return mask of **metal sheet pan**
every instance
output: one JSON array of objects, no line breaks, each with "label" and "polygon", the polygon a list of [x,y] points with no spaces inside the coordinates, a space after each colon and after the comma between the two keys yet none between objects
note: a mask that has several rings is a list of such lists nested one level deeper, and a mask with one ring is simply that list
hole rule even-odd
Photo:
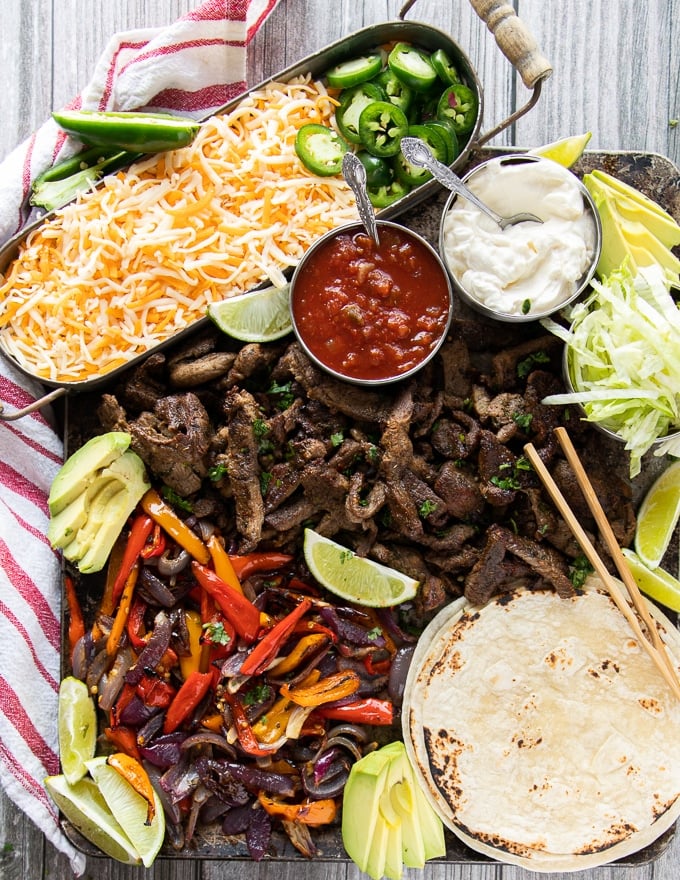
[{"label": "metal sheet pan", "polygon": [[[586,152],[573,171],[581,175],[595,168],[600,168],[635,186],[668,209],[680,221],[680,171],[669,159],[657,154],[630,152],[593,152]],[[245,842],[235,839],[226,839],[217,825],[201,828],[190,848],[177,852],[166,843],[159,854],[161,858],[184,859],[215,859],[237,861],[250,861]],[[431,198],[410,207],[402,216],[402,222],[417,231],[436,246],[441,211],[448,194],[440,190]],[[612,871],[647,864],[659,858],[670,844],[676,832],[675,825],[647,847],[608,866]],[[316,861],[350,863],[342,844],[339,827],[316,832],[315,839],[321,852]],[[447,852],[441,862],[454,865],[495,864],[491,860],[469,849],[451,833],[446,831]],[[78,589],[86,612],[92,614],[101,594],[101,575],[81,578]],[[300,861],[304,859],[283,834],[275,834],[272,843],[273,853],[267,859],[284,862]],[[77,431],[81,410],[77,398],[61,401],[64,430],[67,443]],[[653,462],[633,482],[634,499],[639,500],[657,475],[664,461]],[[102,855],[68,823],[64,823],[65,832],[74,845],[90,856]],[[469,168],[504,150],[473,150],[469,158]],[[68,673],[68,649],[62,651],[62,674]],[[471,312],[465,315],[484,324],[489,320]],[[678,550],[676,533],[672,562],[677,568]],[[62,634],[68,630],[62,625]]]}]

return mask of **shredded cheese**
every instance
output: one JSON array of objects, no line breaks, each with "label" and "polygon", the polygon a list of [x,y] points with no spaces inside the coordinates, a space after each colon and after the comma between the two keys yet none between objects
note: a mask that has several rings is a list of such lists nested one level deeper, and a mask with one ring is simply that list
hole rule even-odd
[{"label": "shredded cheese", "polygon": [[243,292],[265,281],[283,287],[286,269],[294,267],[314,240],[331,228],[357,219],[354,197],[342,178],[319,178],[306,170],[295,154],[294,144],[298,128],[311,121],[331,126],[335,102],[321,83],[301,76],[288,83],[271,83],[245,97],[232,112],[214,117],[203,124],[195,141],[187,147],[141,160],[125,171],[106,178],[97,188],[81,195],[29,235],[0,285],[0,344],[18,363],[38,378],[64,383],[78,382],[107,374],[169,338],[204,315],[209,304]]}]

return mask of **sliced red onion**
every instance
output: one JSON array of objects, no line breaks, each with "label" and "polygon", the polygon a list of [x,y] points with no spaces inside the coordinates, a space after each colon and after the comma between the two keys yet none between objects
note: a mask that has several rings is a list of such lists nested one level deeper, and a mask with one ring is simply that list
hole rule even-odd
[{"label": "sliced red onion", "polygon": [[388,681],[388,692],[391,699],[395,706],[401,706],[403,701],[407,676],[415,649],[415,645],[401,646],[397,651],[391,663]]},{"label": "sliced red onion", "polygon": [[246,842],[250,856],[253,860],[258,862],[262,860],[268,849],[271,841],[271,836],[272,826],[270,817],[261,806],[256,806],[251,812],[251,817],[249,825],[246,831]]},{"label": "sliced red onion", "polygon": [[149,640],[139,656],[136,664],[128,672],[126,676],[126,682],[133,685],[138,685],[147,669],[155,669],[169,646],[171,635],[171,626],[169,618],[164,611],[160,611],[155,618],[153,631]]},{"label": "sliced red onion", "polygon": [[139,752],[145,760],[162,770],[166,770],[177,765],[182,757],[181,744],[185,735],[180,732],[161,735],[146,745],[138,745]]},{"label": "sliced red onion", "polygon": [[129,645],[117,651],[112,668],[100,680],[98,702],[99,708],[106,712],[111,710],[125,683],[125,675],[134,663],[134,655]]}]

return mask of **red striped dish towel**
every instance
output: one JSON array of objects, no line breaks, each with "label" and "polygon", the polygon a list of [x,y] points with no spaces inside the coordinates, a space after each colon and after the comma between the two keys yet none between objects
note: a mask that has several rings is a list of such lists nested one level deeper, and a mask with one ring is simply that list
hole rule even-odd
[{"label": "red striped dish towel", "polygon": [[[48,413],[37,413],[12,421],[0,421],[0,782],[9,798],[30,816],[51,842],[70,859],[75,875],[84,873],[85,859],[59,830],[58,813],[43,787],[44,776],[58,772],[56,712],[60,669],[60,641],[61,591],[59,559],[45,537],[48,520],[47,500],[50,484],[62,460],[62,442],[48,421]],[[124,32],[111,39],[86,88],[71,106],[89,109],[149,109],[186,112],[201,118],[245,90],[247,44],[279,0],[206,0],[193,11],[166,29]],[[21,207],[34,177],[57,160],[75,152],[75,147],[50,120],[0,164],[0,241],[21,228]],[[0,401],[6,414],[26,406],[43,393],[38,385],[30,382],[0,356]]]}]

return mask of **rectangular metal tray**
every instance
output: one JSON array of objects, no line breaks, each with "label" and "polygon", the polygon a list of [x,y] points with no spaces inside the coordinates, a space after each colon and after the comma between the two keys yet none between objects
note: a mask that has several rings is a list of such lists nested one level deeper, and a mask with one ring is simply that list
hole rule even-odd
[{"label": "rectangular metal tray", "polygon": [[[581,175],[595,168],[602,169],[633,185],[662,205],[676,218],[680,220],[680,171],[669,159],[657,154],[630,152],[592,152],[586,152],[573,171]],[[214,859],[251,862],[243,840],[226,839],[217,825],[200,829],[191,845],[179,852],[165,844],[160,853],[160,858],[181,859]],[[438,188],[432,197],[409,208],[401,217],[401,222],[419,232],[436,247],[438,239],[439,219],[448,194]],[[321,852],[314,861],[350,863],[343,847],[339,827],[315,832],[314,838]],[[643,865],[658,859],[672,841],[676,830],[674,826],[646,848],[608,866],[612,869]],[[447,853],[439,864],[464,865],[494,864],[495,862],[469,849],[447,830],[446,835]],[[101,576],[82,577],[78,586],[86,617],[93,614],[101,593]],[[306,860],[290,843],[284,833],[273,836],[273,855],[266,857],[268,861],[293,862]],[[78,423],[80,406],[76,397],[58,402],[59,414],[67,440]],[[63,822],[64,830],[75,846],[89,856],[98,857],[102,855],[99,850],[85,840],[69,823]],[[634,497],[640,498],[656,475],[652,467],[645,470],[633,483]],[[471,153],[468,163],[469,167],[507,150],[484,149]],[[62,674],[68,674],[68,652],[65,642],[62,651]],[[487,323],[485,319],[470,313],[467,317]],[[676,545],[674,552],[677,561],[678,550]],[[67,627],[62,626],[62,633],[67,633]]]}]

